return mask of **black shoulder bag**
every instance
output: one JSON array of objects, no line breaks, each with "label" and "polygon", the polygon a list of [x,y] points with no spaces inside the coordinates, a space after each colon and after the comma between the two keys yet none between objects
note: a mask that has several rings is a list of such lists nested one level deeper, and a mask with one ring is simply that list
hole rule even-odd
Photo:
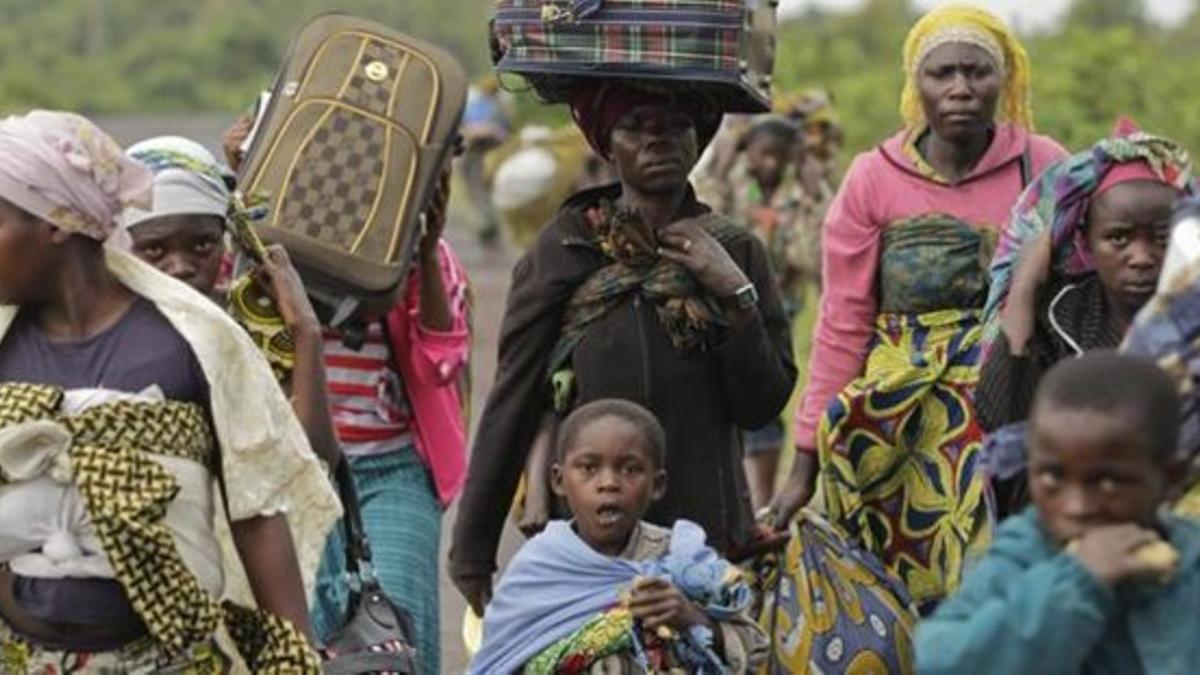
[{"label": "black shoulder bag", "polygon": [[346,623],[325,645],[335,656],[323,664],[324,675],[359,675],[367,673],[394,673],[402,675],[418,675],[417,652],[414,646],[414,628],[410,613],[387,597],[372,571],[372,554],[362,521],[357,493],[348,461],[341,461],[335,471],[335,478],[344,510],[343,525],[345,532],[346,575],[351,586]]}]

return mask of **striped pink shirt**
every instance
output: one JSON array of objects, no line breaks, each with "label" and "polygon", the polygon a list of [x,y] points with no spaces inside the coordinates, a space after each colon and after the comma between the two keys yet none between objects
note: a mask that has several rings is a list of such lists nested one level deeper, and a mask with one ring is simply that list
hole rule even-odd
[{"label": "striped pink shirt", "polygon": [[[369,328],[365,344],[358,352],[347,348],[336,333],[328,332],[324,335],[326,371],[334,424],[344,451],[351,456],[368,456],[397,451],[412,445],[430,473],[442,506],[448,506],[461,489],[466,467],[466,429],[464,375],[470,349],[469,321],[471,296],[467,274],[447,242],[440,240],[438,254],[452,319],[450,329],[438,332],[420,324],[421,273],[414,265],[404,293],[387,316]],[[389,354],[382,321],[389,325],[393,353]]]},{"label": "striped pink shirt", "polygon": [[344,451],[349,456],[375,455],[399,450],[413,443],[411,412],[400,377],[393,369],[381,322],[373,322],[368,331],[366,341],[358,352],[346,347],[336,332],[326,331],[324,343],[327,382],[334,423]]}]

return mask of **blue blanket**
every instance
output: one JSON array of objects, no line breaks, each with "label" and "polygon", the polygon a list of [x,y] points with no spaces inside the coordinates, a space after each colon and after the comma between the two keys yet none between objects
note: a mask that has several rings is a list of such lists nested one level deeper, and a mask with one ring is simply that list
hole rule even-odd
[{"label": "blue blanket", "polygon": [[750,606],[751,590],[744,581],[730,583],[732,566],[706,545],[703,528],[682,519],[674,525],[668,554],[657,560],[635,561],[605,556],[593,550],[574,531],[567,521],[553,521],[543,532],[529,541],[511,561],[485,614],[483,643],[470,668],[470,673],[512,673],[549,646],[575,632],[590,619],[620,603],[620,593],[638,577],[659,577],[668,579],[716,621],[730,618]]}]

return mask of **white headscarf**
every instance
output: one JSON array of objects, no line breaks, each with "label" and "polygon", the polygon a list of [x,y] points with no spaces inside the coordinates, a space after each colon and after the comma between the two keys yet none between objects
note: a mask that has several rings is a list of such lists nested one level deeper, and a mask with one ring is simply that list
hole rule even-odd
[{"label": "white headscarf", "polygon": [[121,223],[123,228],[128,229],[154,218],[173,215],[208,215],[224,218],[228,211],[231,193],[225,182],[227,172],[211,153],[198,143],[178,136],[162,136],[145,140],[130,147],[125,154],[153,171],[153,206],[149,211],[134,207],[123,212]]}]

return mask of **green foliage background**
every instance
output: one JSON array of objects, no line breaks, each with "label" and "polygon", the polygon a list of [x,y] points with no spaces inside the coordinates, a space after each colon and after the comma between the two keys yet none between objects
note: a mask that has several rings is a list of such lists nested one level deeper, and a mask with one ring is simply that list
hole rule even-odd
[{"label": "green foliage background", "polygon": [[258,90],[269,86],[293,33],[312,16],[328,11],[346,11],[380,21],[449,47],[473,73],[487,68],[486,24],[491,4],[488,0],[2,0],[0,8],[0,105],[8,111],[33,106],[68,108],[88,113],[197,112],[236,111],[252,103]]},{"label": "green foliage background", "polygon": [[[257,90],[269,84],[291,35],[309,16],[337,9],[371,17],[452,48],[472,73],[484,73],[488,65],[486,26],[492,0],[2,0],[0,8],[0,108],[10,111],[36,106],[75,109],[86,113],[235,112],[249,104]],[[1054,33],[1025,36],[1034,66],[1034,106],[1039,129],[1076,149],[1107,133],[1118,114],[1130,114],[1146,128],[1176,138],[1192,148],[1200,148],[1200,11],[1170,30],[1145,22],[1139,0],[1077,0],[1066,21]],[[782,89],[822,85],[835,93],[851,151],[865,149],[898,126],[896,107],[901,80],[899,53],[906,29],[917,15],[907,0],[869,0],[860,10],[847,14],[810,12],[781,28],[776,79]],[[564,121],[562,114],[518,95],[520,115],[525,120]]]},{"label": "green foliage background", "polygon": [[[1200,12],[1196,8],[1182,25],[1165,28],[1146,22],[1143,5],[1137,0],[1076,0],[1063,23],[1055,32],[1022,36],[1031,58],[1033,77],[1033,109],[1038,130],[1060,140],[1068,148],[1079,149],[1108,134],[1119,115],[1130,115],[1145,129],[1174,138],[1193,150],[1200,149]],[[869,147],[899,126],[898,102],[902,81],[900,54],[907,27],[920,15],[904,0],[869,0],[860,11],[842,15],[813,12],[786,25],[781,32],[776,78],[783,89],[808,85],[824,86],[834,92],[847,134],[848,147],[855,151]]]}]

